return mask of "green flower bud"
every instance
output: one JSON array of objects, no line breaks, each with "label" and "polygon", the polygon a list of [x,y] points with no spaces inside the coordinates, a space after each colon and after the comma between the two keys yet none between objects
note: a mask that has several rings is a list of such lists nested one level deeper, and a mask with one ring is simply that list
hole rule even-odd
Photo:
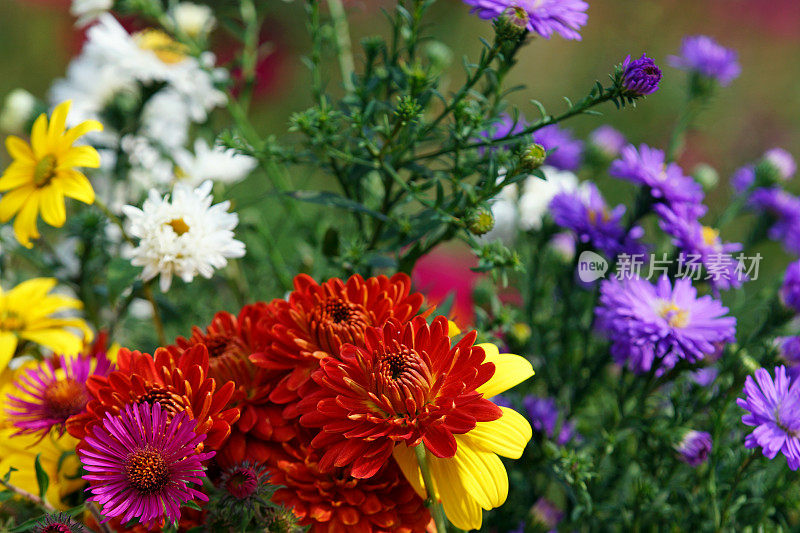
[{"label": "green flower bud", "polygon": [[702,163],[694,167],[692,174],[693,178],[699,183],[701,184],[706,191],[713,189],[717,184],[719,180],[719,176],[716,170],[712,166]]},{"label": "green flower bud", "polygon": [[522,167],[527,170],[534,170],[540,167],[545,161],[547,154],[546,150],[541,144],[534,143],[527,146],[524,150],[521,156],[520,161]]},{"label": "green flower bud", "polygon": [[474,234],[479,236],[488,233],[494,227],[495,221],[494,217],[489,209],[485,207],[480,207],[469,214],[466,221],[469,231]]}]

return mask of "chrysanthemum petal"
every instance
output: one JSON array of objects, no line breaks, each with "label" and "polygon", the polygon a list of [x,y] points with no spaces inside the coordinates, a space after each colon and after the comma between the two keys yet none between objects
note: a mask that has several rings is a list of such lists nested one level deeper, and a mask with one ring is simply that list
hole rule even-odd
[{"label": "chrysanthemum petal", "polygon": [[92,131],[103,131],[103,125],[99,122],[95,120],[87,120],[67,130],[63,138],[64,143],[71,145],[80,137]]},{"label": "chrysanthemum petal", "polygon": [[91,184],[84,174],[75,170],[63,172],[59,172],[58,184],[61,188],[65,196],[69,197],[90,205],[94,203],[95,197],[95,193]]},{"label": "chrysanthemum petal", "polygon": [[0,373],[4,370],[13,356],[17,346],[18,341],[16,336],[13,332],[0,331]]},{"label": "chrysanthemum petal", "polygon": [[52,185],[42,188],[40,195],[40,205],[42,218],[48,224],[55,227],[62,227],[66,220],[66,213],[64,201],[64,196],[61,190],[55,186]]},{"label": "chrysanthemum petal", "polygon": [[96,149],[90,146],[77,146],[69,149],[64,155],[59,158],[57,170],[64,170],[75,167],[99,168],[100,164],[100,157]]},{"label": "chrysanthemum petal", "polygon": [[520,356],[512,354],[501,354],[496,346],[489,343],[477,345],[485,350],[486,357],[485,361],[495,364],[495,372],[490,380],[477,389],[478,392],[483,393],[485,397],[489,398],[506,391],[534,375],[534,371],[530,362],[524,358]]},{"label": "chrysanthemum petal", "polygon": [[8,152],[14,160],[19,160],[26,161],[31,163],[35,163],[35,160],[33,152],[29,144],[22,139],[13,135],[11,135],[6,138],[5,144]]},{"label": "chrysanthemum petal", "polygon": [[36,238],[40,237],[37,227],[36,222],[39,204],[39,195],[37,191],[33,191],[25,202],[16,217],[13,226],[16,237],[20,244],[28,248],[32,248],[31,238]]},{"label": "chrysanthemum petal", "polygon": [[66,119],[71,105],[71,101],[65,101],[56,106],[51,115],[47,133],[48,143],[53,148],[66,129]]},{"label": "chrysanthemum petal", "polygon": [[21,187],[7,193],[0,197],[0,222],[5,223],[17,214],[30,196],[35,191],[35,187],[32,186],[28,187]]}]

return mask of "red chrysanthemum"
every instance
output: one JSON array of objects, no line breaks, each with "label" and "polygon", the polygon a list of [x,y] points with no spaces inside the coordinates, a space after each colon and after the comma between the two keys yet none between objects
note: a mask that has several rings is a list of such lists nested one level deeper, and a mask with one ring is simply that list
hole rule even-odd
[{"label": "red chrysanthemum", "polygon": [[273,501],[292,509],[302,525],[310,525],[310,533],[376,533],[389,532],[408,533],[425,531],[430,519],[430,515],[422,500],[407,481],[393,460],[375,476],[367,480],[352,478],[341,468],[325,474],[318,467],[319,454],[299,440],[285,445],[288,456],[271,468],[272,474],[271,483],[283,487],[274,492]]},{"label": "red chrysanthemum", "polygon": [[263,463],[280,447],[278,443],[287,441],[295,434],[281,415],[282,408],[269,400],[276,371],[255,366],[248,358],[251,354],[264,349],[268,341],[263,325],[268,307],[266,303],[257,303],[243,307],[238,316],[225,312],[217,313],[205,332],[195,325],[190,338],[179,337],[173,346],[167,348],[177,355],[199,344],[205,345],[209,353],[209,375],[219,382],[234,381],[236,388],[227,406],[238,408],[241,414],[237,422],[232,424],[230,437],[218,451],[216,459],[221,466],[230,466],[246,460]]},{"label": "red chrysanthemum", "polygon": [[196,423],[196,432],[208,435],[203,446],[216,450],[230,434],[230,425],[238,419],[239,413],[237,408],[225,409],[234,391],[234,383],[229,381],[218,389],[216,381],[209,376],[209,362],[208,351],[204,345],[198,345],[178,355],[163,348],[157,349],[154,356],[121,348],[117,357],[118,370],[105,377],[91,376],[87,383],[87,389],[92,397],[84,413],[71,417],[67,423],[68,432],[78,439],[84,439],[91,429],[100,422],[106,413],[118,414],[126,405],[159,402],[170,417],[184,410]]},{"label": "red chrysanthemum", "polygon": [[257,365],[277,372],[276,382],[269,399],[277,404],[290,404],[283,415],[291,418],[298,415],[292,408],[298,399],[301,387],[309,382],[311,373],[318,368],[320,360],[328,356],[338,356],[340,347],[345,344],[363,345],[365,332],[369,327],[381,326],[392,318],[404,323],[417,314],[423,302],[422,294],[410,292],[411,282],[407,275],[399,273],[390,278],[381,276],[365,279],[356,274],[344,282],[336,277],[320,285],[303,273],[294,279],[295,290],[287,300],[276,300],[270,303],[265,324],[270,343],[262,351],[251,356],[251,360]]},{"label": "red chrysanthemum", "polygon": [[391,457],[395,443],[402,442],[411,447],[423,443],[433,455],[444,458],[453,457],[457,448],[454,434],[464,434],[475,428],[477,423],[500,419],[503,411],[476,390],[494,375],[495,365],[485,361],[484,349],[473,345],[477,334],[472,331],[451,347],[447,319],[438,316],[429,327],[424,317],[417,317],[411,322],[403,325],[391,320],[382,328],[372,328],[367,331],[364,348],[347,344],[341,348],[339,359],[325,358],[312,378],[320,388],[299,403],[300,423],[307,427],[322,428],[311,443],[322,453],[319,465],[323,471],[350,466],[353,477],[368,478],[376,474]]}]

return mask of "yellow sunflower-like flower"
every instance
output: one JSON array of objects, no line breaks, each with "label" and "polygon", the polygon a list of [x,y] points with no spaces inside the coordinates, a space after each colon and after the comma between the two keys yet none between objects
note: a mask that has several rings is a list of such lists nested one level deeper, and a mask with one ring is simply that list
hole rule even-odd
[{"label": "yellow sunflower-like flower", "polygon": [[66,215],[64,196],[92,205],[96,196],[88,178],[75,167],[96,168],[100,166],[100,156],[92,146],[72,146],[80,137],[91,131],[104,129],[99,122],[92,120],[83,122],[67,130],[65,126],[70,104],[69,100],[56,107],[49,122],[45,114],[40,115],[33,124],[30,144],[15,136],[9,136],[6,140],[7,150],[14,160],[0,178],[0,192],[5,192],[0,201],[0,222],[4,223],[16,216],[14,223],[15,236],[20,243],[28,248],[32,247],[30,238],[38,238],[37,219],[39,212],[46,223],[55,227],[64,226]]},{"label": "yellow sunflower-like flower", "polygon": [[27,340],[48,348],[57,353],[65,355],[74,355],[81,351],[85,342],[91,342],[93,335],[84,319],[69,317],[57,317],[52,315],[68,310],[82,308],[82,304],[79,300],[66,296],[48,293],[55,287],[57,281],[52,278],[35,278],[21,283],[6,293],[0,287],[0,371],[6,368],[15,351],[20,340]]},{"label": "yellow sunflower-like flower", "polygon": [[[454,455],[446,459],[426,454],[432,480],[434,496],[441,502],[448,520],[457,527],[464,530],[480,529],[482,522],[482,510],[489,510],[501,506],[506,500],[509,487],[507,473],[498,455],[514,459],[519,459],[532,436],[532,428],[524,417],[512,409],[500,407],[503,413],[500,418],[487,422],[478,422],[475,428],[467,433],[454,435],[457,447]],[[512,354],[501,354],[494,344],[480,344],[486,355],[485,361],[495,364],[495,372],[491,379],[476,390],[486,398],[490,398],[515,386],[535,374],[531,365],[525,358]],[[393,455],[404,474],[421,497],[427,497],[427,492],[414,448],[401,443],[394,447]]]}]

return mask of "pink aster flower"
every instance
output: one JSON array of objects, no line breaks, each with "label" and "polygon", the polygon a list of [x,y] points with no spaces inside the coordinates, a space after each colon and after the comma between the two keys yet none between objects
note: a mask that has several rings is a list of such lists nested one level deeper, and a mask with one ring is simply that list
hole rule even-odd
[{"label": "pink aster flower", "polygon": [[15,381],[16,393],[8,395],[8,406],[6,410],[13,424],[18,430],[16,434],[33,434],[40,433],[43,438],[54,427],[58,427],[62,435],[64,431],[67,419],[73,415],[81,413],[85,408],[90,398],[86,388],[86,381],[90,375],[106,376],[112,371],[114,366],[102,353],[95,358],[87,354],[74,357],[59,357],[56,364],[55,358],[42,362],[38,368],[28,370]]},{"label": "pink aster flower", "polygon": [[199,453],[195,449],[206,438],[205,434],[197,435],[194,431],[197,423],[182,410],[168,423],[168,413],[157,403],[128,404],[120,415],[107,414],[100,425],[95,426],[92,434],[85,438],[77,453],[87,474],[82,477],[89,482],[92,495],[88,500],[99,502],[105,518],[121,517],[123,523],[137,517],[146,527],[161,523],[165,515],[169,522],[176,523],[180,517],[180,504],[196,499],[208,502],[208,497],[189,485],[200,485],[205,474],[202,463],[214,456],[215,452]]}]

